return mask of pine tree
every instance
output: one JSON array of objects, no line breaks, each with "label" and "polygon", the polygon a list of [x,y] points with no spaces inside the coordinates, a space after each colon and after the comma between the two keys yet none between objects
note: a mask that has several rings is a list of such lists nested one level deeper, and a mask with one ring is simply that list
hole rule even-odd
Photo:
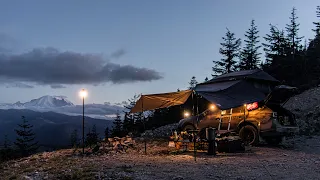
[{"label": "pine tree", "polygon": [[28,122],[24,116],[22,116],[22,122],[23,123],[19,124],[18,123],[19,129],[15,129],[15,131],[18,137],[16,138],[16,142],[13,143],[17,146],[19,153],[23,156],[27,156],[35,152],[38,148],[38,142],[35,141],[35,135],[32,130],[33,125],[28,124]]},{"label": "pine tree", "polygon": [[78,137],[78,133],[77,129],[73,129],[75,130],[71,133],[70,138],[70,142],[72,147],[77,147],[78,146],[78,142],[79,138]]},{"label": "pine tree", "polygon": [[317,84],[319,83],[319,79],[320,73],[319,71],[320,67],[320,61],[319,63],[320,55],[320,6],[317,6],[316,15],[318,19],[318,21],[312,23],[316,26],[315,27],[313,30],[315,33],[315,37],[312,39],[311,39],[308,47],[306,53],[306,60],[307,58],[306,65],[306,71],[308,74],[308,80]]},{"label": "pine tree", "polygon": [[207,76],[205,79],[205,83],[206,82],[209,80]]},{"label": "pine tree", "polygon": [[92,129],[90,130],[89,128],[89,131],[86,136],[86,142],[85,142],[87,146],[91,147],[90,148],[94,145],[98,143],[99,139],[98,134],[96,130],[96,125],[93,125]]},{"label": "pine tree", "polygon": [[294,58],[294,54],[295,55],[297,50],[298,50],[303,37],[299,37],[298,34],[300,24],[298,23],[297,22],[298,17],[296,15],[296,9],[297,8],[293,7],[291,12],[290,23],[286,25],[287,37],[288,41],[290,44],[292,57]]},{"label": "pine tree", "polygon": [[145,128],[145,123],[144,125],[145,121],[144,123],[145,120],[142,112],[137,112],[139,113],[135,113],[133,116],[134,122],[134,128],[133,132],[136,136],[137,135],[142,132],[143,132]]},{"label": "pine tree", "polygon": [[315,25],[315,29],[311,29],[315,32],[315,37],[313,41],[313,44],[310,45],[315,46],[320,44],[320,6],[317,6],[316,11],[316,17],[319,18],[318,21],[312,23]]},{"label": "pine tree", "polygon": [[116,136],[118,137],[122,136],[122,124],[121,117],[119,112],[117,112],[116,117],[113,122],[113,126],[112,133],[111,132],[112,136]]},{"label": "pine tree", "polygon": [[271,24],[270,25],[270,34],[266,34],[266,35],[264,38],[266,43],[262,43],[263,47],[264,46],[263,50],[265,51],[266,61],[265,65],[264,63],[264,68],[270,68],[271,66],[276,67],[274,66],[278,67],[281,66],[281,62],[275,62],[278,58],[276,57],[284,56],[286,55],[285,50],[287,46],[287,42],[284,35],[284,31],[282,30],[278,30],[278,28]]},{"label": "pine tree", "polygon": [[130,99],[128,99],[128,104],[124,106],[126,110],[124,111],[125,115],[125,122],[126,120],[124,127],[125,125],[125,128],[128,133],[133,132],[133,131],[135,128],[135,116],[136,118],[135,114],[131,114],[129,113],[132,108],[133,108],[140,97],[140,95],[134,95],[134,97]]},{"label": "pine tree", "polygon": [[191,80],[190,80],[188,89],[190,90],[194,88],[195,88],[198,83],[195,76],[192,76]]},{"label": "pine tree", "polygon": [[128,134],[132,129],[132,125],[130,119],[129,113],[125,112],[123,123],[123,132],[124,134]]},{"label": "pine tree", "polygon": [[241,53],[241,57],[239,65],[240,70],[246,70],[255,69],[259,68],[260,61],[260,57],[259,57],[261,53],[259,53],[259,49],[261,46],[257,44],[261,41],[257,40],[259,39],[257,27],[254,20],[252,20],[251,23],[250,27],[246,33],[245,35],[246,39],[244,40],[246,44]]},{"label": "pine tree", "polygon": [[229,28],[228,30],[227,28],[227,32],[225,36],[226,37],[222,37],[223,41],[224,42],[220,43],[222,47],[219,49],[219,53],[224,57],[219,61],[213,61],[214,65],[212,68],[213,72],[212,76],[215,76],[226,73],[229,73],[236,70],[236,64],[237,62],[235,58],[239,57],[239,52],[241,43],[241,39],[239,38],[240,39],[235,38],[235,34],[230,32]]}]

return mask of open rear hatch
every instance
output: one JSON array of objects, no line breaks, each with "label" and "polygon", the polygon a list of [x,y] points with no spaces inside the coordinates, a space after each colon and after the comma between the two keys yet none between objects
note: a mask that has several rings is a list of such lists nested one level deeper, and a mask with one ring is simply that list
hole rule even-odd
[{"label": "open rear hatch", "polygon": [[297,93],[297,89],[298,88],[284,85],[278,85],[280,86],[276,86],[272,92],[268,94],[268,95],[265,100],[265,104],[275,104],[283,106],[291,97]]}]

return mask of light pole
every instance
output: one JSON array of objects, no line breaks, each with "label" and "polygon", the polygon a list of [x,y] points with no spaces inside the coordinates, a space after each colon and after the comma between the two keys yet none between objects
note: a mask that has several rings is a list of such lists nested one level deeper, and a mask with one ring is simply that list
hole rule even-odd
[{"label": "light pole", "polygon": [[80,92],[80,96],[82,97],[83,103],[83,109],[82,124],[82,151],[84,155],[84,100],[87,95],[87,91],[84,89],[83,88]]}]

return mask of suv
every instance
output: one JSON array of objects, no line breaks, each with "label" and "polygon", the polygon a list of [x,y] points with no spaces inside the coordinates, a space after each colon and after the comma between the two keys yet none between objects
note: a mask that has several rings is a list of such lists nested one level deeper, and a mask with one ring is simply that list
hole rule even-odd
[{"label": "suv", "polygon": [[200,138],[205,139],[205,129],[208,127],[216,128],[217,134],[232,133],[237,133],[246,144],[257,145],[261,136],[268,144],[279,144],[284,136],[288,136],[292,135],[298,131],[295,120],[294,114],[284,108],[283,105],[293,94],[296,89],[288,86],[280,86],[268,95],[264,101],[247,104],[237,107],[225,110],[220,110],[217,106],[213,106],[199,115],[183,119],[179,121],[178,129],[182,131],[193,130],[198,129]]}]

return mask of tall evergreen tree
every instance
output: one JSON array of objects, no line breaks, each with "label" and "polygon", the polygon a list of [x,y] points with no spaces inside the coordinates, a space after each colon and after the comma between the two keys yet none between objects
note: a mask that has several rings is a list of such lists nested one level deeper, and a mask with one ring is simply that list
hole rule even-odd
[{"label": "tall evergreen tree", "polygon": [[240,38],[236,38],[234,33],[230,32],[230,31],[227,27],[227,31],[225,37],[222,37],[223,41],[220,45],[223,46],[219,49],[219,53],[224,57],[220,60],[218,61],[213,61],[214,65],[212,68],[213,72],[212,76],[215,76],[220,75],[225,73],[229,73],[236,70],[236,65],[237,63],[236,58],[239,57],[239,52],[241,43],[241,39]]},{"label": "tall evergreen tree", "polygon": [[195,87],[198,83],[195,76],[192,76],[191,80],[190,80],[188,89],[192,89],[195,88]]},{"label": "tall evergreen tree", "polygon": [[282,57],[286,55],[286,51],[285,50],[287,46],[287,42],[285,38],[284,31],[282,30],[278,30],[278,28],[271,24],[270,25],[270,34],[266,34],[265,38],[264,36],[265,41],[266,42],[261,44],[264,46],[263,50],[265,51],[266,61],[264,64],[264,69],[266,68],[275,67],[279,67],[281,66],[281,62],[279,62],[279,57]]},{"label": "tall evergreen tree", "polygon": [[16,138],[16,142],[13,143],[17,146],[19,153],[23,156],[27,156],[35,152],[38,148],[38,142],[35,141],[35,135],[32,130],[32,124],[31,126],[23,115],[22,117],[22,122],[23,123],[19,124],[18,123],[19,129],[15,129],[15,131],[18,137]]},{"label": "tall evergreen tree", "polygon": [[113,122],[113,126],[112,133],[111,131],[112,136],[122,136],[122,124],[121,117],[119,112],[117,112],[116,116]]},{"label": "tall evergreen tree", "polygon": [[297,50],[299,50],[300,44],[302,40],[303,36],[301,37],[298,36],[299,27],[300,25],[297,21],[298,18],[296,14],[296,9],[297,8],[293,7],[291,13],[290,19],[290,23],[286,25],[287,37],[289,44],[290,42],[291,51],[292,52],[290,52],[293,58],[294,58],[295,55]]},{"label": "tall evergreen tree", "polygon": [[241,56],[239,65],[239,69],[242,70],[246,70],[255,69],[259,68],[260,60],[260,56],[259,49],[261,46],[257,44],[261,41],[257,40],[259,39],[257,27],[254,20],[252,20],[251,23],[250,28],[247,30],[245,35],[246,39],[243,41],[246,43],[241,53]]},{"label": "tall evergreen tree", "polygon": [[132,122],[130,118],[130,116],[128,112],[125,112],[123,123],[123,133],[126,134],[127,134],[132,131],[133,125],[132,123],[131,125]]},{"label": "tall evergreen tree", "polygon": [[320,66],[320,21],[320,6],[317,6],[316,15],[318,19],[315,23],[314,21],[313,23],[315,26],[316,27],[312,30],[315,32],[315,37],[312,39],[311,39],[308,47],[306,53],[306,60],[307,58],[306,65],[306,71],[308,74],[308,80],[317,84],[319,83],[320,71],[319,72]]},{"label": "tall evergreen tree", "polygon": [[124,121],[124,126],[125,130],[129,133],[130,132],[132,133],[135,128],[135,121],[136,119],[134,118],[138,117],[137,115],[133,114],[131,114],[129,113],[132,108],[133,108],[140,97],[140,95],[134,95],[134,97],[130,99],[128,99],[128,104],[124,106],[126,110],[124,111],[125,115],[124,119],[125,123]]}]

